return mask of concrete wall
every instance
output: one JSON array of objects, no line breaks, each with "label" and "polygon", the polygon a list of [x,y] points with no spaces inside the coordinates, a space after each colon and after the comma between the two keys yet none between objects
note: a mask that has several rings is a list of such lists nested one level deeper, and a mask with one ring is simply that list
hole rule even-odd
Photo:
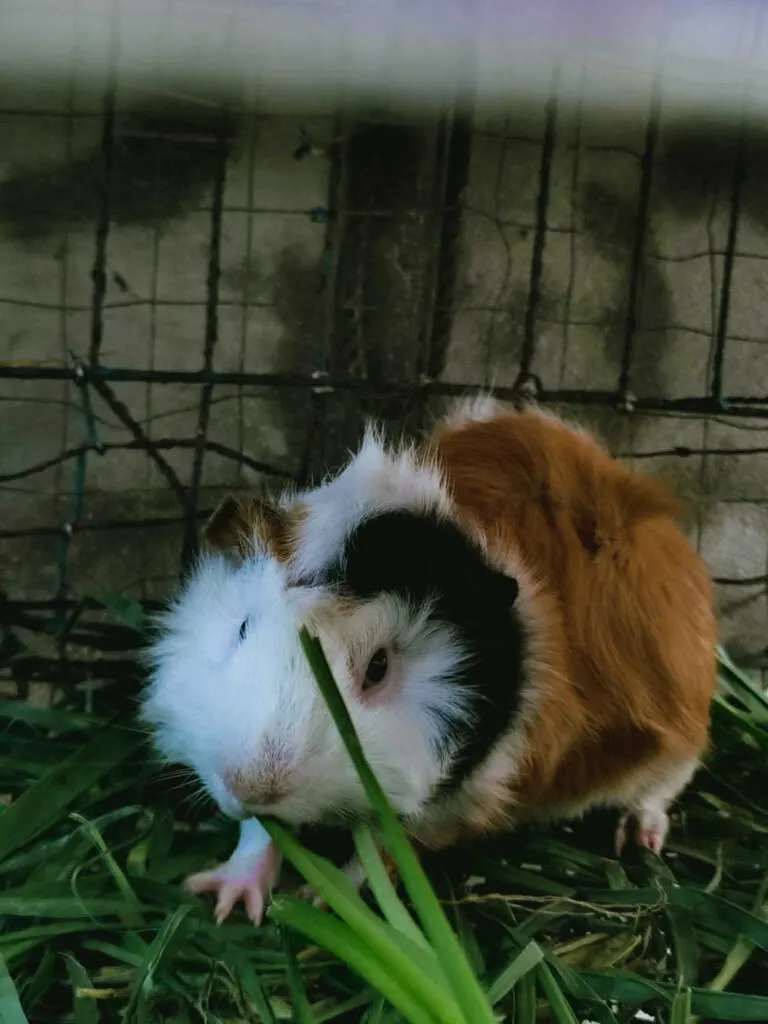
[{"label": "concrete wall", "polygon": [[[472,125],[462,214],[454,216],[454,308],[435,355],[423,339],[437,333],[433,276],[446,229],[444,153],[451,148],[435,119],[419,127],[347,134],[332,117],[234,116],[221,213],[218,333],[212,367],[233,372],[305,373],[321,368],[385,380],[412,380],[429,367],[450,383],[512,385],[523,353],[546,124],[543,110]],[[203,366],[217,146],[205,109],[117,111],[111,148],[110,231],[101,234],[103,116],[88,100],[7,95],[0,106],[0,362],[53,366],[88,357],[94,329],[94,269],[100,245],[106,245],[100,359],[113,367],[195,370]],[[0,381],[0,586],[9,598],[37,602],[65,592],[74,598],[96,591],[161,599],[177,574],[184,533],[177,500],[160,468],[143,451],[118,448],[8,479],[85,442],[132,443],[121,409],[153,440],[195,442],[201,387],[177,383],[116,383],[109,401],[89,388],[90,414],[72,381]],[[556,119],[532,366],[546,390],[614,390],[621,370],[647,125],[597,122],[570,112]],[[731,203],[735,134],[666,124],[662,109],[651,182],[629,386],[636,397],[677,398],[706,395],[716,331]],[[716,576],[736,580],[765,576],[768,559],[768,419],[661,415],[575,405],[567,411],[603,432],[614,452],[667,479],[691,502],[688,529]],[[219,385],[212,394],[207,440],[297,475],[336,463],[357,432],[361,412],[378,412],[391,423],[421,424],[409,399],[369,403],[318,389]],[[724,374],[725,392],[768,398],[768,262],[768,135],[755,135],[750,144],[734,266]],[[757,671],[768,664],[768,613],[765,581],[718,587],[724,640]],[[210,450],[202,463],[199,506],[208,509],[226,488],[263,484],[259,470]],[[185,488],[194,477],[194,450],[164,447],[159,454]],[[347,213],[329,225],[325,211],[341,202]],[[308,137],[314,150],[298,160],[295,152]],[[72,538],[61,528],[77,519]]]}]

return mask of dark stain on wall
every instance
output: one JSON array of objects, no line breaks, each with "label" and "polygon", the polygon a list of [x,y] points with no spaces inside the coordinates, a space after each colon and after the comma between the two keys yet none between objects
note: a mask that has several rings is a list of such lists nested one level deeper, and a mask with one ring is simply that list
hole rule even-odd
[{"label": "dark stain on wall", "polygon": [[[610,326],[604,333],[604,357],[610,366],[617,384],[620,378],[627,334],[627,318],[631,291],[632,247],[639,228],[639,212],[636,198],[623,195],[595,182],[585,182],[581,197],[585,229],[592,243],[607,259],[624,267],[624,272],[609,308],[605,309],[603,319]],[[671,324],[673,309],[671,296],[661,269],[653,258],[654,241],[649,227],[639,272],[640,278],[635,314],[635,330],[632,337],[629,382],[631,391],[637,395],[663,396],[665,389],[663,366],[668,344],[666,327]]]},{"label": "dark stain on wall", "polygon": [[[111,167],[108,183],[111,215],[115,223],[160,226],[184,213],[188,208],[208,202],[218,156],[217,140],[235,138],[235,122],[220,113],[179,106],[164,108],[162,113],[147,109],[119,118],[112,142]],[[105,181],[105,160],[100,146],[73,160],[36,168],[17,164],[0,184],[0,221],[9,235],[19,241],[33,244],[99,218]]]}]

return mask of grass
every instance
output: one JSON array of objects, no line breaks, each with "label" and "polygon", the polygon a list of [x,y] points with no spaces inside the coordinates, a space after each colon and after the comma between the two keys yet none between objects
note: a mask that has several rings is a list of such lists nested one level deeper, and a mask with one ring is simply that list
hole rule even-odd
[{"label": "grass", "polygon": [[[593,817],[572,828],[526,831],[435,859],[427,867],[431,885],[367,768],[317,643],[304,636],[305,649],[377,812],[389,850],[400,864],[403,893],[393,889],[367,830],[354,837],[371,879],[372,899],[362,901],[339,871],[275,824],[268,824],[295,873],[320,888],[332,911],[321,912],[290,895],[290,874],[258,932],[238,913],[220,928],[213,923],[210,904],[185,895],[178,884],[185,874],[232,852],[233,827],[185,798],[187,781],[159,774],[129,716],[104,717],[123,697],[104,693],[93,715],[81,714],[82,696],[48,710],[17,701],[0,702],[0,791],[14,797],[0,815],[0,1024],[45,1022],[167,1024],[263,1022],[473,1024],[500,1019],[516,1024],[633,1021],[639,1009],[658,1022],[768,1021],[768,700],[723,654],[721,664],[722,693],[714,703],[714,754],[683,801],[664,860],[638,854],[620,863],[610,854],[611,820]],[[142,625],[135,607],[109,609],[135,630]]]}]

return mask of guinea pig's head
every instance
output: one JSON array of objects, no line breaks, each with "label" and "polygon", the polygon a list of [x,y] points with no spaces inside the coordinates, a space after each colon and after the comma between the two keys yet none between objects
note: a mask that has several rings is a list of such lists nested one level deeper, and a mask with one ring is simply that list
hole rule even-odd
[{"label": "guinea pig's head", "polygon": [[525,635],[514,610],[517,582],[491,565],[479,545],[455,522],[444,483],[436,464],[415,450],[388,451],[375,433],[369,432],[360,450],[340,475],[315,489],[269,505],[246,498],[227,500],[209,523],[201,557],[163,621],[150,653],[153,669],[143,708],[162,756],[190,767],[223,811],[231,816],[272,815],[294,825],[363,818],[370,810],[355,771],[300,646],[298,631],[304,625],[319,638],[368,759],[395,810],[404,818],[416,817],[439,794],[452,791],[482,762],[505,729],[517,705]]}]

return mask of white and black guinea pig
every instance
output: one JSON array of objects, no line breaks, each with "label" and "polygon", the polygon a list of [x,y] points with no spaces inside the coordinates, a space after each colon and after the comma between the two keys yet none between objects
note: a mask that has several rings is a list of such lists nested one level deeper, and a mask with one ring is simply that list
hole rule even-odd
[{"label": "white and black guinea pig", "polygon": [[[151,653],[153,671],[143,710],[163,757],[191,767],[223,812],[243,821],[241,841],[228,864],[190,879],[190,888],[217,892],[219,919],[241,898],[256,921],[279,869],[278,858],[259,828],[258,815],[272,815],[291,825],[355,822],[370,813],[365,796],[299,645],[298,629],[305,625],[319,637],[370,762],[387,795],[419,845],[432,849],[505,828],[530,816],[572,817],[599,803],[620,809],[617,848],[629,837],[658,853],[668,828],[667,808],[690,780],[708,743],[710,702],[716,683],[716,631],[711,584],[704,565],[675,522],[678,507],[664,487],[611,458],[590,435],[538,409],[508,413],[486,397],[464,402],[421,445],[389,447],[374,428],[340,474],[312,490],[284,495],[270,504],[245,497],[225,500],[206,527],[202,554],[163,622]],[[362,882],[358,864],[350,863],[349,876]]]}]

